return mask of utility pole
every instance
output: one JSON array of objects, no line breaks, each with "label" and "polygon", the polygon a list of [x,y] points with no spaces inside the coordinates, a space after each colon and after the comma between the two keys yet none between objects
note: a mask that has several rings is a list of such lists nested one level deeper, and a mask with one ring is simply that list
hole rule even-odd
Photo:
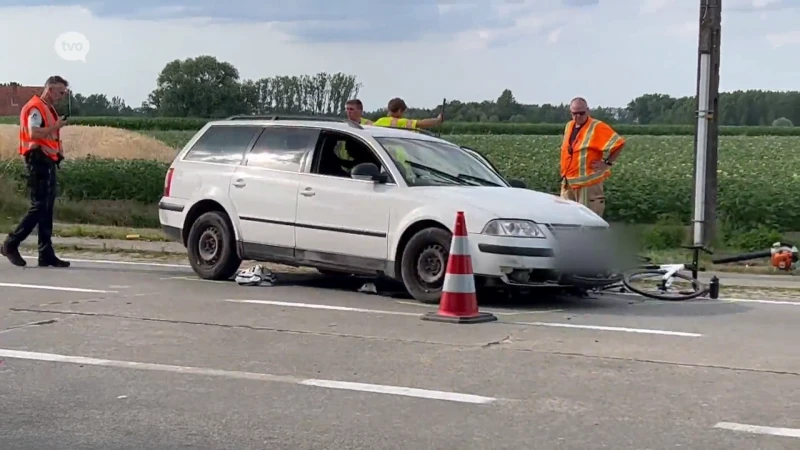
[{"label": "utility pole", "polygon": [[694,186],[693,243],[695,264],[699,258],[699,252],[706,249],[716,237],[717,169],[718,154],[719,80],[721,33],[721,0],[700,0],[700,12],[698,54],[697,99],[696,105],[697,119],[695,138]]}]

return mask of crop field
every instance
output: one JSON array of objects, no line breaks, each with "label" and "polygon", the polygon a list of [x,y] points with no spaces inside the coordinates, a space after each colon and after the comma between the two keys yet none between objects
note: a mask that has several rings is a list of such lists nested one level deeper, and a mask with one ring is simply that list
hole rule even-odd
[{"label": "crop field", "polygon": [[[177,151],[194,134],[194,130],[163,130],[147,129],[137,132],[101,126],[73,126],[65,129],[64,139],[67,156],[61,175],[61,194],[71,200],[121,200],[155,204],[160,198],[167,166]],[[767,228],[784,231],[800,229],[800,197],[795,192],[800,184],[800,138],[788,136],[724,136],[720,138],[718,211],[721,221],[737,229]],[[658,135],[630,135],[624,152],[606,184],[607,200],[607,220],[616,222],[654,223],[664,216],[673,216],[688,224],[691,212],[693,145],[692,136]],[[446,135],[447,140],[481,150],[507,177],[522,178],[533,189],[554,193],[558,192],[559,135]],[[16,155],[17,126],[0,124],[0,176],[21,187],[22,168]]]}]

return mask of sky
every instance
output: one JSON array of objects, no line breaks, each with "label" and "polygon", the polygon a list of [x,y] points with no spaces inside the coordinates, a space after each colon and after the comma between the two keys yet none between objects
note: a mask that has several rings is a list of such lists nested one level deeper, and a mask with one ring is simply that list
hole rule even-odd
[{"label": "sky", "polygon": [[[169,61],[208,54],[237,66],[243,79],[340,71],[355,75],[363,86],[359,95],[368,110],[384,109],[389,98],[401,96],[411,107],[434,107],[445,98],[466,101],[494,100],[508,87],[520,103],[565,103],[577,95],[587,98],[591,106],[625,106],[631,99],[646,93],[662,93],[676,96],[695,95],[700,0],[290,0],[0,0],[0,29],[13,38],[0,39],[0,83],[13,81],[26,85],[40,85],[49,75],[58,74],[69,80],[74,92],[120,96],[131,106],[139,106],[156,86],[157,75]],[[744,89],[794,90],[800,67],[800,0],[723,0],[721,76],[720,88],[724,91]],[[57,37],[69,32],[84,34],[85,61],[74,60],[82,44],[73,38],[59,41],[69,60],[62,59],[56,52]]]}]

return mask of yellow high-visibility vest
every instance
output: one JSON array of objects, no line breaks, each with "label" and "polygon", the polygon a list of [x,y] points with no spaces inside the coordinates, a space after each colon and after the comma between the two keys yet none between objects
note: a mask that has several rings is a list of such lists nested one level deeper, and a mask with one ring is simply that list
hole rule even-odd
[{"label": "yellow high-visibility vest", "polygon": [[346,146],[345,141],[339,141],[334,149],[334,152],[340,159],[345,160],[352,161],[353,159],[349,154],[346,149]]},{"label": "yellow high-visibility vest", "polygon": [[386,116],[381,118],[374,122],[374,126],[379,126],[400,128],[415,129],[417,128],[418,120],[403,118],[398,118],[390,117]]},{"label": "yellow high-visibility vest", "polygon": [[[418,120],[403,118],[397,118],[386,116],[374,122],[374,126],[392,127],[397,128],[416,129],[417,127]],[[407,162],[408,156],[405,150],[402,146],[388,146],[387,148],[391,151],[392,155],[395,159],[406,171],[407,178],[411,179],[415,178],[412,168]]]},{"label": "yellow high-visibility vest", "polygon": [[[340,142],[337,146],[334,151],[338,157],[344,160],[348,160],[352,161],[353,160],[347,151],[344,142]],[[362,117],[360,120],[360,125],[373,125],[373,122],[368,119]]]}]

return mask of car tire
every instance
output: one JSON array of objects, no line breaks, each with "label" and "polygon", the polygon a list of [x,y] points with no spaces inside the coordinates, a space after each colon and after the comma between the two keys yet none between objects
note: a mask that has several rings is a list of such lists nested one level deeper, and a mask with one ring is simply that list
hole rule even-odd
[{"label": "car tire", "polygon": [[440,300],[452,237],[451,233],[447,230],[431,227],[419,231],[408,241],[401,258],[401,276],[403,284],[411,296],[421,303],[430,304],[438,304]]},{"label": "car tire", "polygon": [[220,211],[212,211],[203,214],[195,220],[190,229],[187,241],[187,247],[190,264],[197,275],[204,279],[213,280],[228,280],[236,273],[242,262],[237,252],[235,237],[227,215]]}]

